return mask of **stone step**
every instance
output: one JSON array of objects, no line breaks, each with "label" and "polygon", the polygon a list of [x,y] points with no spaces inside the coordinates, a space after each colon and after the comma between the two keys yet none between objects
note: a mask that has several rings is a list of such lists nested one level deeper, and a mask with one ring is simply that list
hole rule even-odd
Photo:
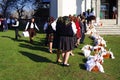
[{"label": "stone step", "polygon": [[120,31],[98,31],[96,32],[103,33],[112,33],[110,34],[115,33],[120,33]]},{"label": "stone step", "polygon": [[112,25],[110,24],[115,25],[116,23],[116,19],[103,19],[99,20],[101,21],[103,25],[109,25],[107,24]]},{"label": "stone step", "polygon": [[114,33],[110,32],[97,32],[98,34],[103,35],[120,35],[120,33],[118,32],[112,32]]},{"label": "stone step", "polygon": [[97,31],[120,31],[120,28],[96,28]]},{"label": "stone step", "polygon": [[116,19],[102,19],[99,21],[101,21],[103,26],[101,27],[95,27],[98,33],[98,34],[103,35],[120,35],[120,26],[117,26],[116,23]]},{"label": "stone step", "polygon": [[108,25],[104,25],[101,27],[95,27],[97,31],[100,35],[120,35],[120,26],[119,26],[112,24],[106,24]]}]

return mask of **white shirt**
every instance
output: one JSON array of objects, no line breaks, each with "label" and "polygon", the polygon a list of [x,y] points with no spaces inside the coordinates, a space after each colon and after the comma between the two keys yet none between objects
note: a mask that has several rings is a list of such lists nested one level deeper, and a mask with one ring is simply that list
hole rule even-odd
[{"label": "white shirt", "polygon": [[93,12],[90,12],[89,16],[95,16]]},{"label": "white shirt", "polygon": [[113,12],[117,10],[117,9],[114,5],[113,10]]},{"label": "white shirt", "polygon": [[58,19],[56,19],[51,25],[53,30],[57,31],[56,30],[56,24]]},{"label": "white shirt", "polygon": [[77,32],[77,31],[75,23],[73,21],[71,22],[72,24],[72,29],[75,35]]},{"label": "white shirt", "polygon": [[[35,23],[33,24],[34,23],[31,23],[30,28],[34,28],[34,24],[35,24],[35,27],[38,31],[39,29]],[[27,30],[29,25],[29,21],[26,26],[25,30]]]}]

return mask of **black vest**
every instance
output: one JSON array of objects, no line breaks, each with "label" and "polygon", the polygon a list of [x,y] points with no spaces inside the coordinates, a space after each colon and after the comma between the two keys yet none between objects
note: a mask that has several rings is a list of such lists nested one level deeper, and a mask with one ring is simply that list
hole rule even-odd
[{"label": "black vest", "polygon": [[73,37],[74,35],[74,33],[72,29],[72,23],[67,24],[69,25],[62,25],[60,31],[60,36],[66,36]]},{"label": "black vest", "polygon": [[51,25],[52,24],[49,24],[46,30],[46,33],[51,34],[49,33],[54,33],[54,31]]},{"label": "black vest", "polygon": [[[29,22],[28,27],[29,30],[32,22]],[[35,28],[35,23],[33,22],[34,27],[32,28]]]}]

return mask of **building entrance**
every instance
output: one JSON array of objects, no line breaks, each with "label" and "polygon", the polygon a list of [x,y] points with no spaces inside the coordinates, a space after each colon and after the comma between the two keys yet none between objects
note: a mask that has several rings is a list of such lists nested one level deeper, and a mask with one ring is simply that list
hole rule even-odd
[{"label": "building entrance", "polygon": [[117,14],[117,0],[101,0],[100,14],[100,18],[103,19],[115,19]]}]

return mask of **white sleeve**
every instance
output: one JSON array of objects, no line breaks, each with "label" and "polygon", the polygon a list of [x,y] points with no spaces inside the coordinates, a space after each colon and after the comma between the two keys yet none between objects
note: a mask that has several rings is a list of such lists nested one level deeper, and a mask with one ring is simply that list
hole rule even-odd
[{"label": "white sleeve", "polygon": [[57,20],[56,20],[51,24],[52,28],[52,29],[56,31],[56,24]]},{"label": "white sleeve", "polygon": [[25,29],[26,31],[28,28],[29,22],[28,22]]},{"label": "white sleeve", "polygon": [[17,21],[15,25],[14,24],[11,26],[15,27],[18,27],[19,25],[19,21]]},{"label": "white sleeve", "polygon": [[39,32],[39,29],[36,24],[35,22],[35,27]]},{"label": "white sleeve", "polygon": [[75,23],[72,21],[72,29],[75,35],[77,32],[77,31]]}]

